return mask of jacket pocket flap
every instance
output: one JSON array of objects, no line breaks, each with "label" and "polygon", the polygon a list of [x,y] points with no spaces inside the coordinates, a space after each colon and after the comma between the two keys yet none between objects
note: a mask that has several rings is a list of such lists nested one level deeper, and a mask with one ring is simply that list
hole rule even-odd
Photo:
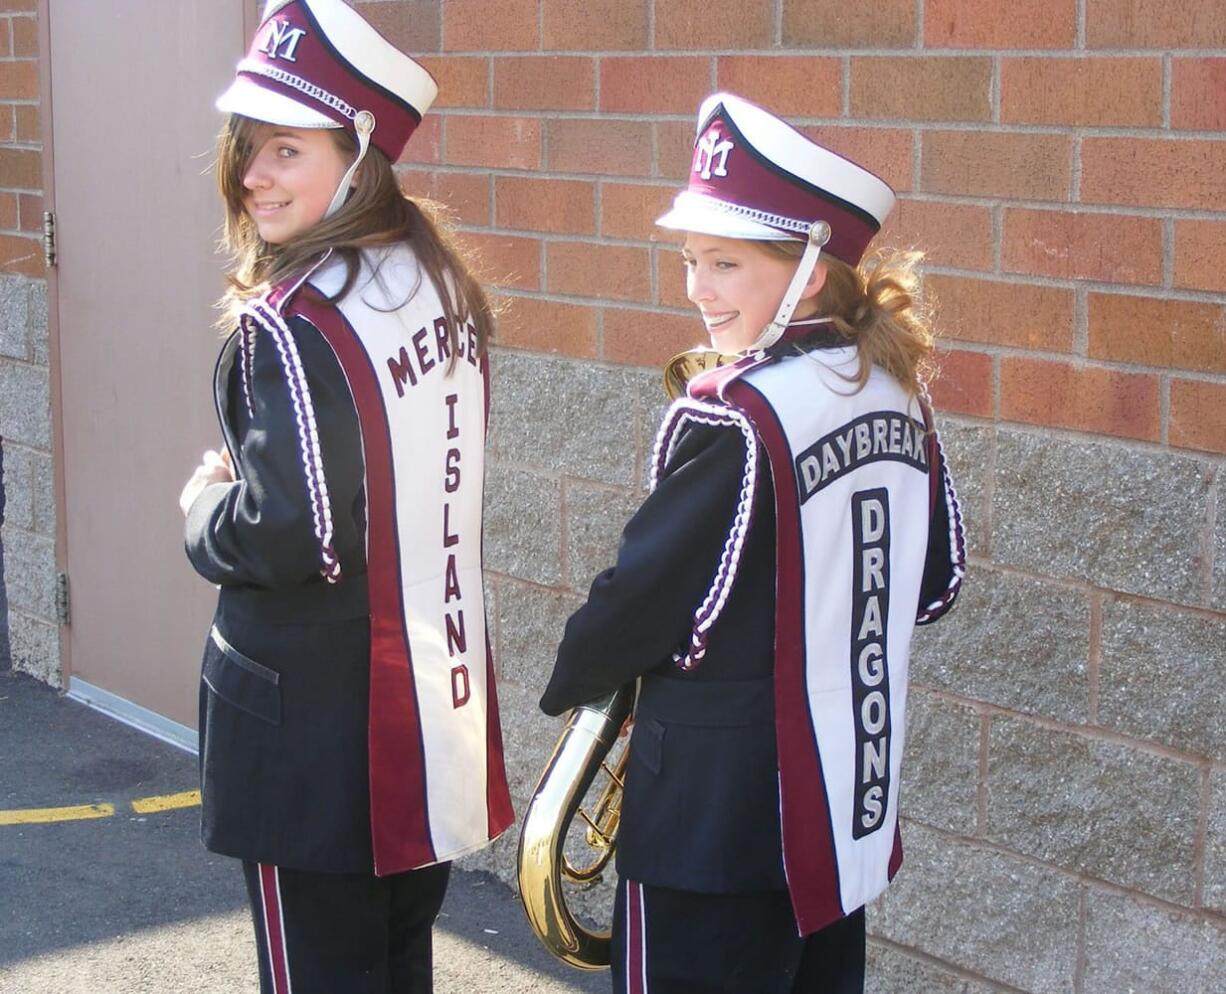
[{"label": "jacket pocket flap", "polygon": [[665,726],[651,717],[636,718],[630,737],[630,747],[632,755],[642,761],[648,769],[657,774],[661,771]]},{"label": "jacket pocket flap", "polygon": [[277,672],[251,659],[233,648],[214,625],[210,633],[210,640],[203,663],[203,680],[212,692],[235,707],[274,725],[281,722],[281,699]]}]

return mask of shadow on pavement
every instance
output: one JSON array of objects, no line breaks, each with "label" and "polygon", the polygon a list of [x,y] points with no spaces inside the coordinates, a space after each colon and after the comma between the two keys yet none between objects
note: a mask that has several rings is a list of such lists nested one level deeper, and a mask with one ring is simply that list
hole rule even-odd
[{"label": "shadow on pavement", "polygon": [[130,807],[131,799],[195,789],[198,779],[195,757],[86,708],[26,675],[0,672],[0,811],[111,803],[117,812],[109,818],[42,824],[0,825],[0,892],[10,913],[0,917],[0,964],[147,928],[246,906],[241,876],[222,871],[228,861],[205,852],[199,842],[198,808],[138,816]]},{"label": "shadow on pavement", "polygon": [[[445,985],[456,966],[448,961],[448,938],[454,937],[482,949],[494,970],[499,969],[498,958],[514,966],[506,972],[519,977],[525,974],[524,968],[541,978],[552,978],[555,982],[539,989],[560,992],[608,992],[611,988],[608,971],[580,971],[559,962],[542,946],[529,925],[515,893],[498,879],[487,873],[475,872],[453,872],[442,912],[435,928],[436,965],[436,992],[453,989]],[[491,986],[487,990],[517,991],[524,988]]]},{"label": "shadow on pavement", "polygon": [[[139,816],[129,807],[132,799],[191,790],[197,786],[196,757],[102,715],[21,674],[0,671],[0,812],[102,803],[115,805],[112,817],[47,824],[0,824],[0,991],[209,990],[209,963],[217,965],[212,977],[231,992],[255,990],[254,950],[241,875],[236,861],[208,853],[199,842],[198,807]],[[610,990],[608,972],[582,973],[553,960],[532,934],[514,893],[496,878],[485,873],[456,871],[436,931],[436,991],[475,994],[485,991],[594,992]],[[188,961],[196,981],[163,986]],[[28,978],[40,986],[9,987],[4,978]],[[123,988],[108,986],[123,977]]]}]

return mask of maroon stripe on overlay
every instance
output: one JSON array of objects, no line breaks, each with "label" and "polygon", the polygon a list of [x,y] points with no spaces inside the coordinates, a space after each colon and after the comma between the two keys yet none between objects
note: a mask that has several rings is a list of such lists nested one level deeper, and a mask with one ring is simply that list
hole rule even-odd
[{"label": "maroon stripe on overlay", "polygon": [[289,311],[310,321],[329,343],[341,364],[354,399],[361,428],[366,475],[371,641],[369,738],[371,825],[376,874],[381,876],[433,864],[437,859],[430,833],[424,750],[410,647],[404,619],[390,431],[377,377],[355,332],[338,309],[326,303],[309,285],[293,298]]},{"label": "maroon stripe on overlay", "polygon": [[748,416],[767,451],[775,481],[777,572],[775,679],[776,725],[779,764],[781,819],[785,870],[800,935],[809,935],[843,916],[836,850],[821,762],[815,739],[807,692],[805,594],[802,526],[790,446],[773,408],[761,393],[742,379],[723,384],[723,395]]},{"label": "maroon stripe on overlay", "polygon": [[505,771],[502,736],[498,704],[495,669],[490,644],[487,623],[485,644],[486,654],[487,735],[486,766],[488,837],[493,840],[514,823],[514,813]]}]

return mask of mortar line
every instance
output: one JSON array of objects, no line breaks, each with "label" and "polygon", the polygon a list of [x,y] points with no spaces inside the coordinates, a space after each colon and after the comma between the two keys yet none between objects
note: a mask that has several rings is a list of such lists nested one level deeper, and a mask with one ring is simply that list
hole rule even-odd
[{"label": "mortar line", "polygon": [[1099,707],[1101,672],[1102,637],[1103,617],[1103,595],[1101,591],[1093,591],[1089,598],[1089,623],[1087,657],[1087,694],[1088,722],[1092,727],[1099,724]]},{"label": "mortar line", "polygon": [[975,849],[1007,857],[1034,868],[1048,872],[1087,887],[1087,898],[1098,892],[1126,898],[1153,909],[1191,919],[1218,928],[1226,927],[1226,914],[1211,908],[1195,908],[1133,888],[1050,862],[990,840],[965,836],[911,817],[903,817],[903,822],[920,826],[925,830],[948,841],[954,841]]},{"label": "mortar line", "polygon": [[1088,915],[1088,895],[1087,888],[1083,885],[1078,889],[1077,925],[1075,943],[1075,956],[1073,976],[1072,981],[1074,994],[1081,994],[1084,990],[1085,975],[1088,963],[1088,955],[1086,939],[1086,927]]},{"label": "mortar line", "polygon": [[1205,602],[1209,603],[1212,599],[1213,591],[1213,579],[1216,566],[1216,544],[1214,540],[1217,524],[1222,487],[1226,478],[1226,470],[1218,468],[1208,494],[1206,514],[1206,525],[1202,545],[1204,549],[1202,579],[1204,584]]},{"label": "mortar line", "polygon": [[972,981],[978,986],[983,986],[994,992],[1001,994],[1030,994],[1023,989],[969,971],[964,968],[941,959],[923,950],[907,946],[881,935],[870,934],[868,938],[869,943],[881,946],[918,961],[926,965],[953,975],[960,979]]},{"label": "mortar line", "polygon": [[987,839],[988,835],[988,801],[989,751],[991,715],[979,709],[980,726],[979,731],[978,781],[976,796],[976,837]]},{"label": "mortar line", "polygon": [[1175,221],[1174,217],[1166,216],[1162,222],[1162,289],[1174,289],[1175,247]]},{"label": "mortar line", "polygon": [[991,61],[992,68],[989,83],[989,96],[992,123],[999,125],[1001,121],[1002,107],[1002,57],[996,54]]},{"label": "mortar line", "polygon": [[1170,428],[1170,400],[1171,376],[1167,373],[1161,373],[1158,378],[1159,389],[1160,443],[1169,446]]},{"label": "mortar line", "polygon": [[947,703],[980,708],[986,715],[1024,721],[1044,730],[1069,735],[1084,740],[1128,748],[1158,758],[1178,763],[1198,769],[1209,769],[1214,761],[1204,755],[1191,753],[1156,741],[1140,739],[1100,724],[1079,724],[1033,712],[1020,711],[997,703],[969,698],[948,689],[917,683],[914,689],[924,691],[935,699]]},{"label": "mortar line", "polygon": [[568,551],[569,529],[569,484],[571,477],[563,475],[560,482],[559,495],[559,579],[560,585],[570,588],[570,568]]},{"label": "mortar line", "polygon": [[1211,797],[1211,769],[1205,769],[1202,774],[1201,792],[1193,850],[1193,904],[1197,907],[1203,907],[1207,857],[1209,812]]},{"label": "mortar line", "polygon": [[1072,353],[1084,359],[1089,358],[1089,325],[1088,306],[1089,290],[1083,285],[1079,285],[1074,288],[1074,317]]},{"label": "mortar line", "polygon": [[1161,60],[1162,70],[1162,128],[1171,129],[1171,107],[1173,64],[1173,55],[1169,52],[1164,52]]}]

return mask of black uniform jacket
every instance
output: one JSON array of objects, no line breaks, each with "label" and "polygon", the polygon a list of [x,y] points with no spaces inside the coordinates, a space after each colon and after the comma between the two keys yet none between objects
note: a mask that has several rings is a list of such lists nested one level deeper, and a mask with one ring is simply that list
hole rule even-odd
[{"label": "black uniform jacket", "polygon": [[709,639],[705,660],[695,669],[684,673],[672,661],[672,653],[687,646],[695,612],[709,588],[734,517],[746,456],[744,438],[736,428],[692,426],[683,436],[659,484],[625,528],[616,566],[595,578],[587,603],[569,619],[551,680],[541,700],[542,710],[555,715],[644,675],[633,730],[617,856],[619,873],[642,883],[700,892],[728,893],[785,889],[779,822],[773,691],[773,659],[775,562],[773,496],[769,474],[762,474],[735,587]]},{"label": "black uniform jacket", "polygon": [[[619,873],[644,884],[705,893],[734,893],[786,889],[781,847],[773,677],[776,572],[774,496],[769,471],[759,474],[759,488],[737,578],[723,612],[709,633],[706,657],[695,670],[681,671],[672,660],[673,652],[687,647],[694,613],[709,589],[733,519],[745,461],[745,442],[737,428],[692,425],[682,437],[658,485],[625,528],[616,566],[595,578],[587,603],[569,619],[541,708],[555,715],[643,676],[633,731],[617,857]],[[932,562],[949,561],[945,502],[937,500],[930,529]],[[937,596],[946,574],[934,568],[921,597]]]},{"label": "black uniform jacket", "polygon": [[364,471],[357,415],[344,374],[326,341],[310,324],[298,318],[290,322],[313,400],[343,579],[337,584],[324,583],[299,439],[298,422],[278,348],[265,331],[258,332],[252,352],[250,413],[231,345],[224,349],[214,382],[223,432],[239,478],[235,483],[210,485],[194,502],[187,517],[186,550],[194,569],[221,588],[216,615],[204,652],[199,715],[204,843],[212,851],[266,863],[325,872],[372,872],[367,755],[369,632],[364,544]]}]

